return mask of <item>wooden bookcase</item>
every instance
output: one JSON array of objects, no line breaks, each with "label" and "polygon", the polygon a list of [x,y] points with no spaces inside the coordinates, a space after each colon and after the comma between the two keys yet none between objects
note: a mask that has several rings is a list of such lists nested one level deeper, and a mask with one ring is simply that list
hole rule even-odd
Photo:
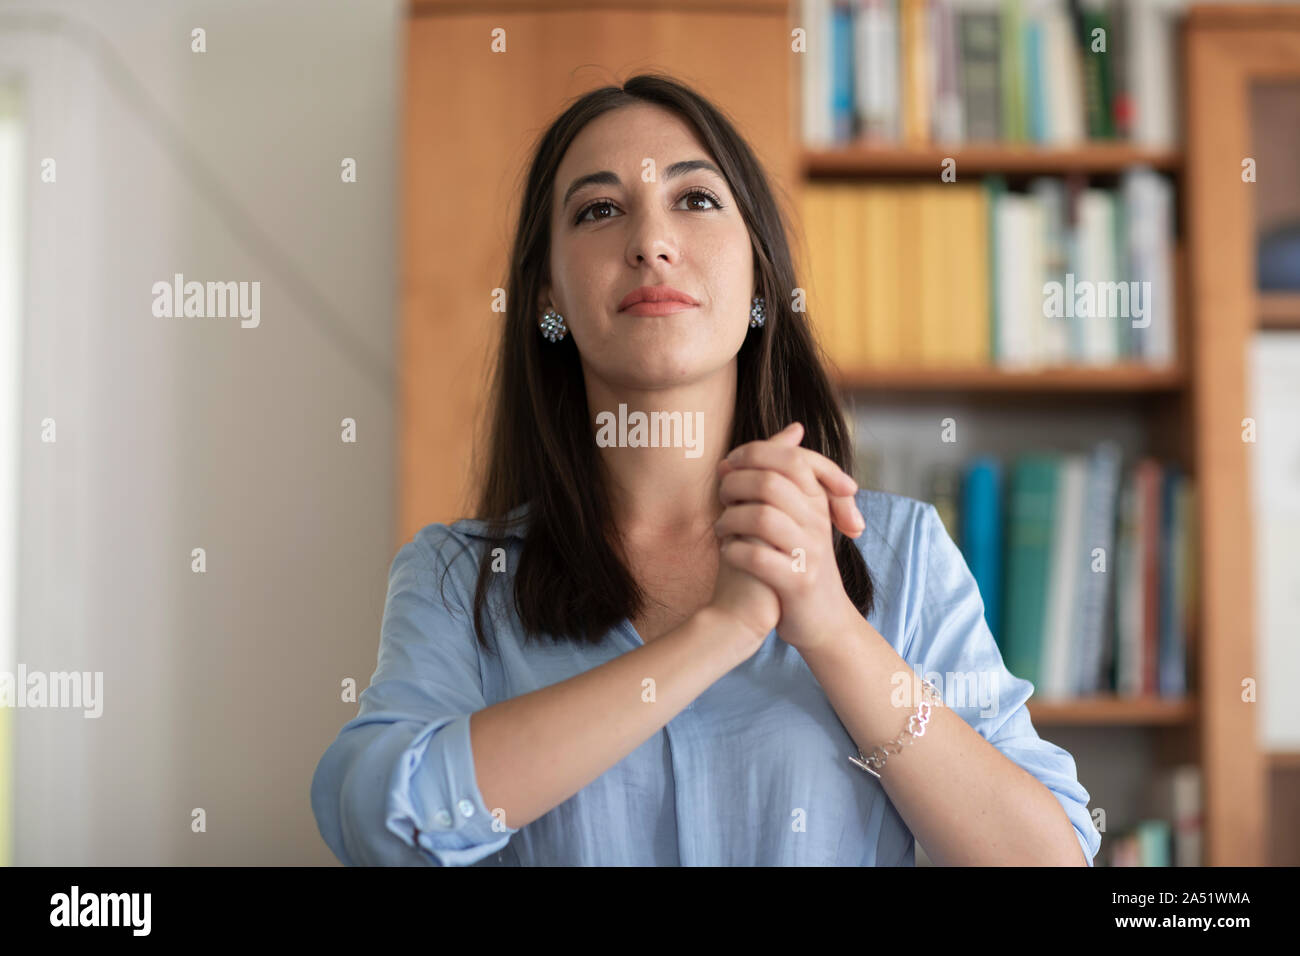
[{"label": "wooden bookcase", "polygon": [[1202,491],[1202,619],[1204,628],[1202,762],[1206,771],[1206,830],[1216,864],[1296,863],[1294,813],[1279,802],[1281,777],[1294,771],[1298,762],[1282,754],[1271,766],[1259,749],[1254,705],[1242,702],[1242,680],[1257,675],[1252,523],[1248,450],[1241,438],[1242,419],[1250,415],[1245,351],[1256,328],[1300,328],[1300,296],[1257,294],[1254,271],[1256,186],[1242,182],[1242,159],[1252,156],[1250,87],[1258,81],[1300,81],[1300,11],[1297,7],[1223,4],[1192,8],[1186,29],[1187,195],[1195,350],[1191,370],[1196,407],[1197,471]]},{"label": "wooden bookcase", "polygon": [[[409,8],[405,85],[400,338],[398,543],[431,521],[449,521],[468,513],[472,497],[470,462],[482,420],[489,353],[498,317],[490,309],[491,291],[501,284],[522,167],[532,139],[568,97],[644,69],[664,69],[690,82],[729,112],[765,164],[788,212],[803,183],[825,176],[864,178],[936,176],[942,156],[955,155],[964,174],[1113,174],[1134,163],[1146,164],[1176,179],[1183,232],[1180,247],[1179,359],[1173,368],[1056,369],[1011,373],[990,369],[839,369],[844,387],[907,399],[954,393],[1017,408],[1048,396],[1127,402],[1152,425],[1150,453],[1182,462],[1197,482],[1199,611],[1193,637],[1196,697],[1180,701],[1103,698],[1029,705],[1036,726],[1099,734],[1156,733],[1170,759],[1196,761],[1203,770],[1205,863],[1247,865],[1265,863],[1265,774],[1251,706],[1241,702],[1241,681],[1255,673],[1252,556],[1246,453],[1239,436],[1247,396],[1244,364],[1246,339],[1255,326],[1300,327],[1300,298],[1254,295],[1246,201],[1223,186],[1245,150],[1245,85],[1252,75],[1300,73],[1300,17],[1294,9],[1229,7],[1193,11],[1186,33],[1186,150],[1154,151],[1114,143],[1066,150],[1010,148],[802,150],[798,135],[799,65],[787,40],[800,6],[785,0],[574,0],[563,2],[413,0]],[[497,27],[507,30],[509,54],[492,54],[488,34]]]},{"label": "wooden bookcase", "polygon": [[[1270,818],[1267,790],[1282,794],[1281,776],[1296,773],[1300,758],[1279,754],[1269,762],[1261,752],[1253,704],[1243,700],[1243,681],[1259,673],[1255,654],[1253,553],[1247,449],[1241,438],[1242,418],[1248,415],[1247,340],[1256,328],[1300,328],[1300,295],[1254,292],[1252,193],[1238,186],[1242,158],[1250,155],[1248,85],[1256,79],[1300,78],[1300,9],[1229,5],[1192,8],[1184,29],[1186,143],[1183,150],[1150,150],[1121,144],[1091,144],[1067,150],[989,145],[894,149],[865,145],[802,150],[797,165],[803,182],[824,178],[865,180],[937,177],[944,157],[953,157],[964,174],[1055,175],[1074,173],[1103,176],[1140,163],[1172,176],[1177,185],[1182,233],[1178,242],[1179,269],[1178,362],[1169,370],[1135,366],[1098,369],[1064,368],[1009,372],[996,369],[845,368],[838,371],[841,385],[856,393],[885,392],[897,401],[920,395],[978,395],[1010,405],[1066,393],[1083,398],[1132,396],[1135,414],[1149,416],[1154,437],[1149,452],[1183,462],[1197,482],[1197,607],[1191,639],[1195,694],[1186,700],[1098,698],[1028,704],[1039,728],[1090,728],[1104,735],[1158,727],[1163,733],[1160,749],[1172,759],[1194,759],[1203,771],[1204,864],[1253,865],[1294,860],[1267,851],[1265,833],[1290,833],[1279,796]],[[1279,781],[1269,781],[1268,764]]]}]

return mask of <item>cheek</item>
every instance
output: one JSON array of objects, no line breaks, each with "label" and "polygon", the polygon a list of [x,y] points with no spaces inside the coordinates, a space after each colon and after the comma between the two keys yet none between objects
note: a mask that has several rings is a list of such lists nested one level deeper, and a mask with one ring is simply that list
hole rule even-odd
[{"label": "cheek", "polygon": [[720,242],[712,251],[708,269],[714,297],[713,309],[729,316],[743,311],[747,315],[754,285],[753,252],[746,233],[742,231],[740,237],[728,236],[725,242]]}]

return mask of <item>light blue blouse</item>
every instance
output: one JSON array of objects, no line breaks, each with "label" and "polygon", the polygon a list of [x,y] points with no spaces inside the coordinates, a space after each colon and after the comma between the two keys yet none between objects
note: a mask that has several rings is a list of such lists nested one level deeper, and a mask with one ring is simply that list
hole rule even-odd
[{"label": "light blue blouse", "polygon": [[[508,827],[485,806],[476,781],[468,716],[484,707],[570,678],[643,644],[626,618],[596,647],[524,643],[508,592],[523,542],[520,532],[507,539],[505,573],[494,574],[484,624],[500,656],[479,652],[469,615],[480,553],[490,545],[482,522],[467,520],[423,527],[395,556],[390,571],[376,671],[360,699],[358,716],[343,727],[318,764],[311,786],[311,804],[324,841],[348,865],[848,865],[914,865],[914,839],[878,781],[847,759],[857,749],[802,656],[773,632],[753,656],[727,673],[645,742],[575,795],[522,828]],[[864,488],[856,496],[868,528],[857,540],[876,585],[876,605],[868,620],[912,668],[935,683],[950,707],[1006,756],[1044,784],[1062,805],[1091,864],[1101,842],[1071,754],[1037,736],[1025,705],[1034,687],[1008,672],[986,623],[976,582],[932,504]],[[445,592],[451,611],[438,595],[446,568]]]}]

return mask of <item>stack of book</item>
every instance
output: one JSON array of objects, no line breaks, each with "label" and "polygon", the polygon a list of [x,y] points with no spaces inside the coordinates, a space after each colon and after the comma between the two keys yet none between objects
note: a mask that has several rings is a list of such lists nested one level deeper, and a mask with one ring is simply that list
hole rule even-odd
[{"label": "stack of book", "polygon": [[1201,866],[1203,862],[1201,794],[1202,781],[1199,767],[1188,764],[1157,772],[1155,778],[1157,792],[1155,809],[1160,815],[1144,819],[1114,834],[1103,834],[1102,848],[1095,862],[1099,865],[1120,866]]},{"label": "stack of book", "polygon": [[1131,361],[1164,368],[1176,362],[1173,186],[1163,175],[1137,166],[1122,173],[1118,189],[1094,188],[1079,177],[1040,177],[1031,181],[1026,192],[1010,191],[1000,177],[987,177],[981,184],[814,182],[805,184],[801,199],[810,270],[809,307],[827,353],[843,370],[901,367],[1027,367],[1075,364],[1102,366]]},{"label": "stack of book", "polygon": [[[1144,457],[1125,466],[1114,442],[1102,442],[1086,454],[1047,451],[1019,455],[1008,466],[988,455],[959,466],[932,466],[927,481],[909,481],[922,499],[932,501],[964,556],[982,595],[986,620],[1010,673],[1034,683],[1036,700],[1108,695],[1180,698],[1188,695],[1188,652],[1194,602],[1194,501],[1192,480],[1178,465]],[[879,487],[878,456],[860,454],[858,480],[863,487]]]},{"label": "stack of book", "polygon": [[852,141],[909,145],[994,141],[1066,147],[1088,140],[1123,139],[1154,148],[1171,148],[1177,141],[1175,29],[1183,0],[802,0],[799,25],[805,31],[802,66],[802,121],[805,144],[824,149]]}]

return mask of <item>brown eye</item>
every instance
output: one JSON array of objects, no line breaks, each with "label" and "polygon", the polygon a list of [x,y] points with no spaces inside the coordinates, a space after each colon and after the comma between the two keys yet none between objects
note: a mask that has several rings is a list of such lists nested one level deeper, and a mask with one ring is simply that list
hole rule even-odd
[{"label": "brown eye", "polygon": [[702,188],[697,188],[692,190],[682,197],[685,201],[696,197],[707,201],[712,204],[713,209],[703,208],[697,208],[693,211],[713,211],[723,208],[722,204],[718,197],[709,191]]},{"label": "brown eye", "polygon": [[[579,212],[575,218],[575,224],[581,223],[588,212],[602,207],[611,208],[615,208],[611,202],[603,200],[599,200],[591,203],[584,207]],[[592,218],[590,221],[595,221],[610,218],[609,214]]]}]

